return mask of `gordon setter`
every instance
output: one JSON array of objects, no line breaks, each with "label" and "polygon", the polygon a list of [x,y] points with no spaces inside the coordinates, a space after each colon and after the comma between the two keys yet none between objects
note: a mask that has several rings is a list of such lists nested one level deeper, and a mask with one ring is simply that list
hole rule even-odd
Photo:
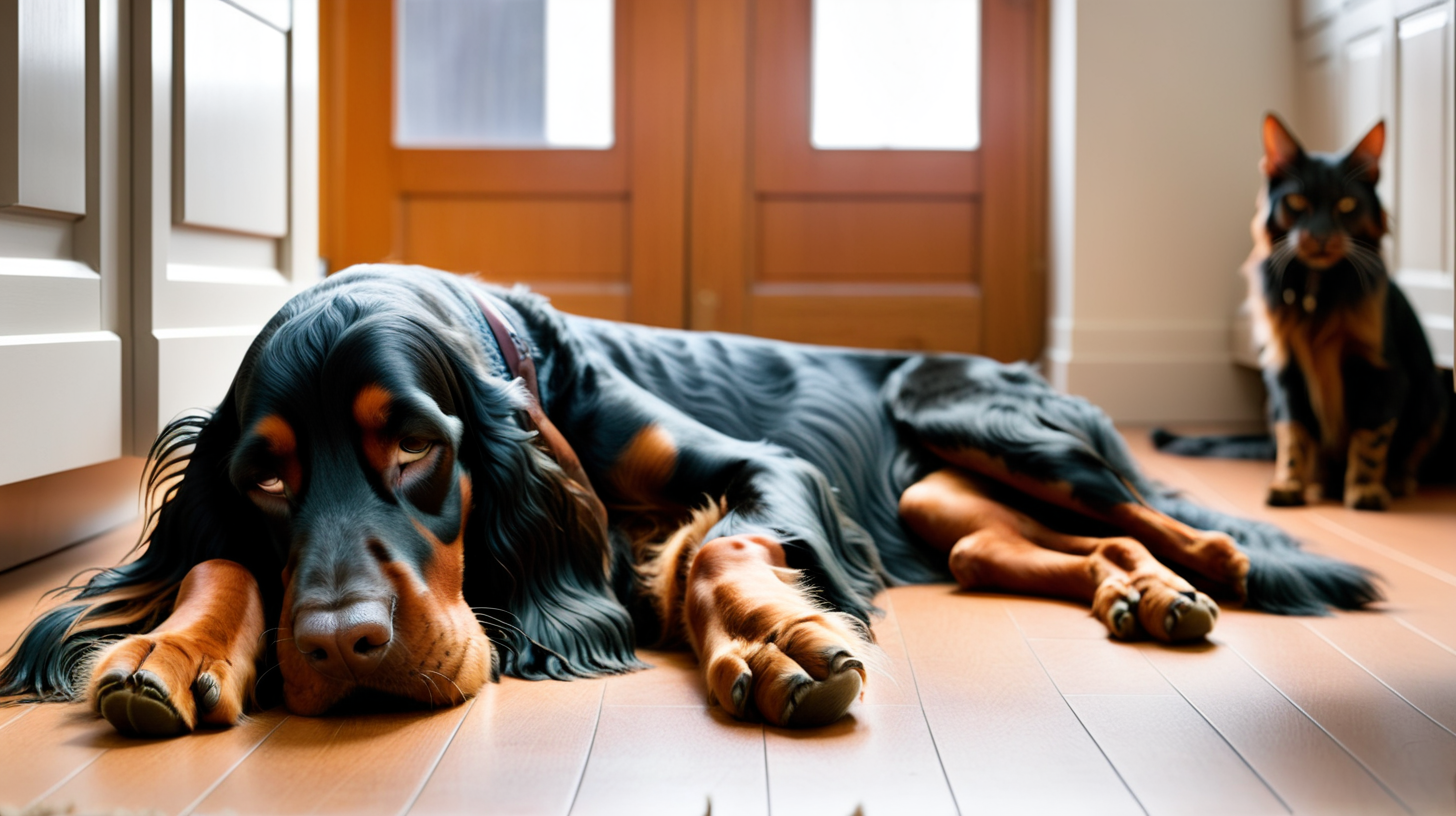
[{"label": "gordon setter", "polygon": [[827,723],[843,715],[866,679],[874,595],[889,584],[955,579],[965,588],[993,588],[1081,599],[1117,638],[1194,639],[1212,630],[1218,607],[1201,589],[1282,614],[1357,607],[1377,597],[1365,570],[1303,552],[1280,530],[1196,506],[1141,476],[1107,418],[1087,402],[1056,393],[1029,368],[975,357],[820,348],[738,336],[655,329],[559,314],[540,297],[417,267],[365,266],[341,273],[296,297],[261,331],[214,414],[175,420],[154,444],[148,468],[149,524],[135,559],[66,588],[68,599],[31,624],[0,673],[0,693],[42,700],[85,696],[122,732],[158,736],[236,722],[255,690],[259,666],[275,667],[287,708],[308,716],[379,694],[431,704],[459,703],[499,675],[565,679],[635,670],[637,643],[688,644],[698,656],[712,700],[736,716],[795,726]]}]

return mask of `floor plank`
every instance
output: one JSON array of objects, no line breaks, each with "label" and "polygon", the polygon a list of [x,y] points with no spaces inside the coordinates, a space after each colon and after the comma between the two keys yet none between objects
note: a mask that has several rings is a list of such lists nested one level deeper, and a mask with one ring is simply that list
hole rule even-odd
[{"label": "floor plank", "polygon": [[77,704],[55,704],[41,706],[10,723],[0,734],[0,805],[22,808],[44,796],[80,771],[120,741],[109,724],[96,718],[85,706]]},{"label": "floor plank", "polygon": [[1175,694],[1138,694],[1134,695],[1068,695],[1066,699],[1150,814],[1234,814],[1286,814],[1289,810],[1183,698]]},{"label": "floor plank", "polygon": [[865,705],[832,726],[808,731],[768,728],[766,738],[770,807],[773,813],[824,816],[849,816],[859,807],[867,814],[916,814],[920,816],[956,815],[957,809],[939,762],[924,714],[918,706],[895,705]]},{"label": "floor plank", "polygon": [[453,740],[409,811],[414,814],[460,814],[499,813],[517,816],[566,816],[590,753],[606,681],[531,682],[508,678],[479,694]]},{"label": "floor plank", "polygon": [[1385,789],[1364,766],[1229,648],[1211,644],[1173,648],[1151,644],[1139,645],[1143,655],[1277,793],[1297,813],[1328,814],[1397,814],[1406,812],[1402,804]]},{"label": "floor plank", "polygon": [[1456,812],[1456,784],[1452,784],[1456,766],[1456,737],[1406,702],[1297,619],[1228,614],[1220,622],[1215,639],[1232,647],[1257,671],[1343,745],[1401,799],[1419,812]]},{"label": "floor plank", "polygon": [[203,730],[185,738],[161,740],[135,740],[104,732],[97,743],[109,746],[105,753],[45,798],[47,803],[62,812],[69,807],[83,813],[117,809],[177,814],[194,805],[279,726],[287,715],[280,708],[255,715],[233,729]]},{"label": "floor plank", "polygon": [[1388,615],[1365,613],[1344,613],[1336,617],[1308,619],[1305,624],[1413,706],[1448,730],[1456,732],[1456,654]]},{"label": "floor plank", "polygon": [[575,816],[597,816],[601,814],[681,814],[691,816],[707,813],[710,801],[713,816],[768,813],[768,798],[763,727],[731,720],[718,708],[676,706],[603,706],[590,758],[571,813]]},{"label": "floor plank", "polygon": [[1057,690],[998,599],[956,592],[948,586],[899,587],[891,592],[923,707],[945,772],[962,812],[1015,813],[1140,813],[1139,805]]},{"label": "floor plank", "polygon": [[472,704],[426,713],[395,713],[314,718],[291,716],[221,782],[196,808],[196,813],[280,813],[399,814],[412,802]]}]

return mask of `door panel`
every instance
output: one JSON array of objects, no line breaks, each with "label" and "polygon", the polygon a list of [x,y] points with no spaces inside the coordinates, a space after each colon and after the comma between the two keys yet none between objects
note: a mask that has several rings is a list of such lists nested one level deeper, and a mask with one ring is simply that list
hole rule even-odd
[{"label": "door panel", "polygon": [[553,298],[558,307],[591,315],[663,325],[683,324],[688,5],[672,0],[617,0],[614,5],[614,142],[609,149],[401,149],[393,144],[391,110],[395,104],[392,60],[380,57],[394,53],[394,6],[389,0],[325,0],[326,134],[331,160],[325,171],[326,251],[331,269],[386,260],[428,264],[506,284],[522,282]]},{"label": "door panel", "polygon": [[287,234],[288,34],[234,6],[215,1],[180,3],[181,35],[177,38],[180,117],[177,204],[179,223],[279,238]]},{"label": "door panel", "polygon": [[11,58],[0,64],[0,222],[0,390],[0,451],[0,485],[119,457],[123,440],[123,353],[116,304],[125,291],[121,281],[123,241],[119,203],[124,190],[125,165],[111,146],[125,121],[119,49],[124,10],[118,3],[77,0],[9,0],[0,3],[0,52]]},{"label": "door panel", "polygon": [[1009,359],[1040,354],[1044,317],[1042,199],[1045,128],[1045,3],[985,0],[982,5],[982,143],[978,150],[819,150],[809,139],[812,0],[699,0],[695,58],[692,198],[692,328],[751,332],[798,341],[864,346],[982,352]]},{"label": "door panel", "polygon": [[[225,394],[238,365],[262,325],[295,293],[318,279],[316,207],[317,151],[317,16],[314,2],[234,4],[220,0],[156,0],[137,5],[132,29],[135,78],[133,319],[136,326],[134,441],[142,453],[163,425],[183,412],[214,407]],[[258,45],[260,50],[235,50],[240,41]]]}]

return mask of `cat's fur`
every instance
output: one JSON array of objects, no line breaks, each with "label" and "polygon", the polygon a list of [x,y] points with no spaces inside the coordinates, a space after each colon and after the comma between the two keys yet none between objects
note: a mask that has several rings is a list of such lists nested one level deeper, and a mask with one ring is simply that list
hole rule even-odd
[{"label": "cat's fur", "polygon": [[[1262,170],[1266,180],[1252,227],[1255,248],[1244,268],[1250,284],[1250,304],[1260,327],[1276,468],[1266,501],[1273,506],[1300,505],[1326,494],[1355,509],[1384,510],[1392,498],[1414,490],[1421,464],[1443,434],[1450,396],[1413,309],[1388,274],[1380,251],[1388,220],[1376,191],[1386,129],[1381,121],[1345,155],[1308,154],[1279,119],[1271,114],[1264,121]],[[1165,434],[1158,438],[1162,449],[1194,455],[1238,454],[1219,440],[1178,439]]]}]

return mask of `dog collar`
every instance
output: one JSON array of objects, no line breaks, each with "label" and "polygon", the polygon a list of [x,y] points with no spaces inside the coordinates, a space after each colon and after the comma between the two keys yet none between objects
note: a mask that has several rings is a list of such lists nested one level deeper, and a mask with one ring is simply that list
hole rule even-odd
[{"label": "dog collar", "polygon": [[568,477],[582,489],[593,514],[605,531],[607,524],[606,509],[594,490],[575,451],[545,413],[542,407],[535,364],[524,337],[516,331],[504,314],[488,298],[472,291],[473,297],[493,334],[510,376],[522,380],[528,393],[526,412],[528,425],[534,426],[549,452]]}]

